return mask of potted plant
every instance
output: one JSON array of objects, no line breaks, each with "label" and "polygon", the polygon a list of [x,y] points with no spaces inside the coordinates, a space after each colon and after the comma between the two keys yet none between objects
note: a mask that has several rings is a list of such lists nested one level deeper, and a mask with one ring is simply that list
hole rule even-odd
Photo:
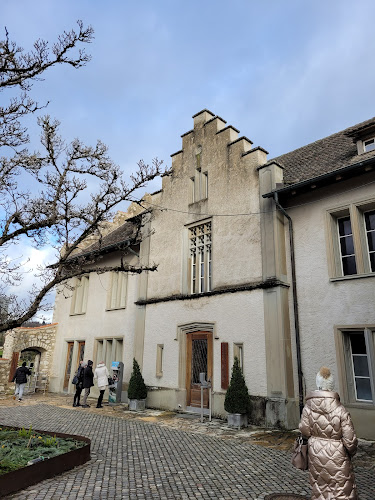
[{"label": "potted plant", "polygon": [[145,409],[145,400],[147,396],[147,388],[144,382],[140,369],[139,365],[135,358],[133,360],[133,369],[129,383],[128,391],[129,407],[130,410],[134,410],[136,411]]},{"label": "potted plant", "polygon": [[225,398],[224,407],[228,414],[228,427],[246,427],[248,422],[247,415],[250,409],[250,398],[243,374],[239,364],[239,360],[235,356],[230,384],[227,390]]}]

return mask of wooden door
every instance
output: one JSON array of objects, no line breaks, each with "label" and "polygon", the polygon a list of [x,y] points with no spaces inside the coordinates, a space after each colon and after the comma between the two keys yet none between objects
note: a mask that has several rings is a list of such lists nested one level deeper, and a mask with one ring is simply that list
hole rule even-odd
[{"label": "wooden door", "polygon": [[19,357],[19,352],[13,352],[12,357],[11,364],[8,381],[11,382],[17,369]]},{"label": "wooden door", "polygon": [[78,353],[76,367],[77,370],[79,366],[81,361],[83,361],[84,357],[85,346],[85,342],[83,341],[82,341],[78,343]]},{"label": "wooden door", "polygon": [[[212,379],[212,363],[213,359],[212,348],[212,333],[208,332],[195,332],[187,334],[187,364],[186,368],[187,400],[187,406],[198,407],[202,406],[201,405],[200,373],[205,373],[205,380]],[[208,389],[204,389],[203,394],[203,404],[204,408],[208,408],[209,404]]]},{"label": "wooden door", "polygon": [[71,375],[72,361],[74,342],[68,342],[67,356],[66,361],[66,368],[65,372],[63,390],[68,390],[70,375]]}]

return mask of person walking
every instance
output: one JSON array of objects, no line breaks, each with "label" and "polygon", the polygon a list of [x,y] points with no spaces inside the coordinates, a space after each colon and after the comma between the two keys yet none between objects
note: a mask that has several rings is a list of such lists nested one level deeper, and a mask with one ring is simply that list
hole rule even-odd
[{"label": "person walking", "polygon": [[87,403],[87,398],[90,392],[91,387],[94,386],[93,379],[94,375],[92,369],[93,361],[89,360],[88,359],[87,366],[84,368],[83,383],[84,394],[81,407],[88,408],[89,406]]},{"label": "person walking", "polygon": [[78,368],[76,376],[77,378],[77,382],[75,387],[76,389],[74,396],[73,405],[73,407],[77,407],[80,406],[80,398],[83,387],[84,371],[85,366],[86,366],[83,360],[82,359]]},{"label": "person walking", "polygon": [[322,367],[316,377],[317,390],[313,391],[307,395],[299,427],[303,437],[308,439],[308,464],[310,484],[312,489],[311,500],[359,500],[351,460],[357,450],[358,442],[350,415],[340,401],[338,393],[334,391],[334,381],[329,368]]},{"label": "person walking", "polygon": [[16,398],[18,394],[18,401],[22,401],[23,394],[25,385],[26,385],[27,381],[27,375],[31,375],[31,371],[26,367],[26,362],[23,362],[21,367],[18,367],[12,379],[12,383],[13,382],[15,381],[16,385],[14,394],[13,399],[17,399]]},{"label": "person walking", "polygon": [[109,373],[104,361],[101,361],[97,366],[95,370],[94,378],[97,379],[98,387],[100,391],[100,394],[97,401],[97,405],[96,408],[103,408],[102,403],[103,398],[105,390],[108,386],[108,381]]}]

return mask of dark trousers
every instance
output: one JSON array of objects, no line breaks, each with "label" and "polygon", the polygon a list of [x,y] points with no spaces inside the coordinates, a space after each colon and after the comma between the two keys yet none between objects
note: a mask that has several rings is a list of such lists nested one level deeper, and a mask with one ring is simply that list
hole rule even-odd
[{"label": "dark trousers", "polygon": [[102,404],[102,402],[105,390],[100,390],[100,394],[98,398],[97,405],[97,407],[100,407]]},{"label": "dark trousers", "polygon": [[74,399],[73,404],[78,405],[80,404],[80,398],[82,390],[82,387],[79,387],[77,383],[76,387],[76,391],[74,395]]}]

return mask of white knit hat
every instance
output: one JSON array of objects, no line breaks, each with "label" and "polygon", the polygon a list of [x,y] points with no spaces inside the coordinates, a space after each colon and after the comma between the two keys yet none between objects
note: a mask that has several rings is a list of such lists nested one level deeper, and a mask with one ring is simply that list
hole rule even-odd
[{"label": "white knit hat", "polygon": [[333,391],[334,389],[334,380],[329,368],[322,366],[316,376],[316,383],[318,390]]}]

